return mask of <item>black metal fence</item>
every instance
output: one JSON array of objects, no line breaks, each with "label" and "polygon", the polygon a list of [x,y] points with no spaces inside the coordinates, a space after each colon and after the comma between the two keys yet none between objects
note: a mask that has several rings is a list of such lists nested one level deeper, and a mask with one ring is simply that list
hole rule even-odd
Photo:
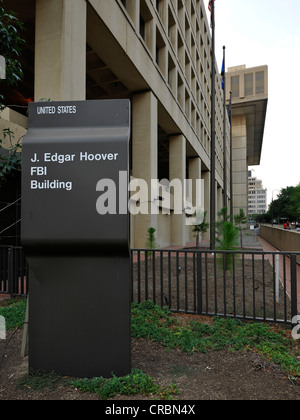
[{"label": "black metal fence", "polygon": [[132,250],[132,300],[139,303],[146,300],[151,300],[155,303],[162,306],[168,306],[172,311],[211,316],[221,316],[260,321],[290,323],[300,310],[300,299],[297,290],[297,281],[300,281],[299,268],[296,258],[300,253],[264,252],[218,251],[213,253],[209,251],[179,250]]},{"label": "black metal fence", "polygon": [[[300,313],[300,267],[297,263],[297,257],[300,253],[267,252],[253,251],[246,252],[236,251],[217,251],[213,253],[209,251],[183,250],[131,250],[132,270],[132,301],[139,303],[150,299],[156,304],[169,307],[172,311],[211,316],[221,316],[271,322],[291,323],[294,317]],[[0,293],[15,296],[25,296],[28,292],[28,271],[24,249],[20,247],[9,247],[1,246],[0,251]]]},{"label": "black metal fence", "polygon": [[24,250],[22,247],[18,247],[0,246],[0,295],[22,296],[26,296],[28,292],[28,275],[27,264]]}]

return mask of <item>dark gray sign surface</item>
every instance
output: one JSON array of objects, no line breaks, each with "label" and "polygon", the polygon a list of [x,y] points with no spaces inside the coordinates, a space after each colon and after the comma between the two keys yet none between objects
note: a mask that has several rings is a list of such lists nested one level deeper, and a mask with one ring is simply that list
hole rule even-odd
[{"label": "dark gray sign surface", "polygon": [[[70,103],[38,103],[30,104],[29,131],[24,142],[23,153],[23,198],[22,235],[24,244],[31,246],[64,246],[68,247],[85,246],[98,246],[106,250],[110,247],[124,245],[128,249],[128,221],[127,196],[128,174],[128,141],[130,133],[130,116],[129,101],[97,101]],[[102,180],[110,179],[112,185],[110,202],[103,203],[101,197],[105,191]],[[108,214],[103,215],[106,205]]]},{"label": "dark gray sign surface", "polygon": [[29,130],[23,142],[22,167],[22,241],[28,255],[29,268],[30,298],[29,358],[30,368],[72,376],[99,376],[122,375],[130,372],[130,274],[129,241],[128,185],[130,125],[130,102],[126,100],[108,101],[56,102],[29,104]]}]

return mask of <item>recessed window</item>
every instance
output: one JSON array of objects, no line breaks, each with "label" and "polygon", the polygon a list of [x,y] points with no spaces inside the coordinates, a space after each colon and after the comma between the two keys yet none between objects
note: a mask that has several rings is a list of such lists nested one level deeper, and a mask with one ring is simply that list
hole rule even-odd
[{"label": "recessed window", "polygon": [[245,96],[252,96],[253,94],[253,73],[249,73],[251,74],[245,74],[244,78],[245,90]]},{"label": "recessed window", "polygon": [[264,94],[265,90],[264,83],[264,73],[263,71],[261,72],[257,72],[256,75],[256,94]]},{"label": "recessed window", "polygon": [[231,79],[231,85],[232,97],[234,98],[238,98],[240,96],[239,91],[239,76],[232,76]]}]

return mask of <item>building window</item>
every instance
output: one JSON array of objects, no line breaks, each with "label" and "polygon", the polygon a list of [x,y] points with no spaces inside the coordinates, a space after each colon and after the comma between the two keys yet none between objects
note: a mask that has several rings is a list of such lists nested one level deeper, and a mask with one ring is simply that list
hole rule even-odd
[{"label": "building window", "polygon": [[245,96],[252,96],[253,94],[253,73],[249,73],[251,74],[245,74],[244,80],[245,88]]},{"label": "building window", "polygon": [[140,16],[140,34],[145,41],[145,21],[141,15]]},{"label": "building window", "polygon": [[232,77],[231,78],[231,83],[232,97],[234,98],[238,98],[240,96],[239,91],[239,76],[234,76]]},{"label": "building window", "polygon": [[257,72],[256,75],[256,93],[257,95],[262,94],[264,94],[265,90],[264,85],[264,73],[263,71],[261,72]]},{"label": "building window", "polygon": [[154,28],[153,21],[153,17],[147,4],[145,0],[141,0],[140,7],[140,34],[144,41],[150,52],[154,57],[155,53],[155,47],[153,33]]}]

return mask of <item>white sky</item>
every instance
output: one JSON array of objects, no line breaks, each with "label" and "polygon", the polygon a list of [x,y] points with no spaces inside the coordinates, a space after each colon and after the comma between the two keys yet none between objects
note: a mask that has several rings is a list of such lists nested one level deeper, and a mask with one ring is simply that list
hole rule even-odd
[{"label": "white sky", "polygon": [[[297,185],[300,181],[300,79],[298,75],[300,71],[300,0],[215,0],[216,28],[216,55],[219,69],[221,69],[223,57],[223,45],[226,45],[226,68],[245,64],[247,68],[262,65],[269,65],[269,97],[262,154],[261,165],[249,169],[255,169],[254,175],[263,180],[264,187],[268,189],[268,201],[272,201],[272,191],[275,199],[278,192],[273,190]],[[208,19],[210,19],[208,8],[208,0],[204,0],[207,10]]]}]

